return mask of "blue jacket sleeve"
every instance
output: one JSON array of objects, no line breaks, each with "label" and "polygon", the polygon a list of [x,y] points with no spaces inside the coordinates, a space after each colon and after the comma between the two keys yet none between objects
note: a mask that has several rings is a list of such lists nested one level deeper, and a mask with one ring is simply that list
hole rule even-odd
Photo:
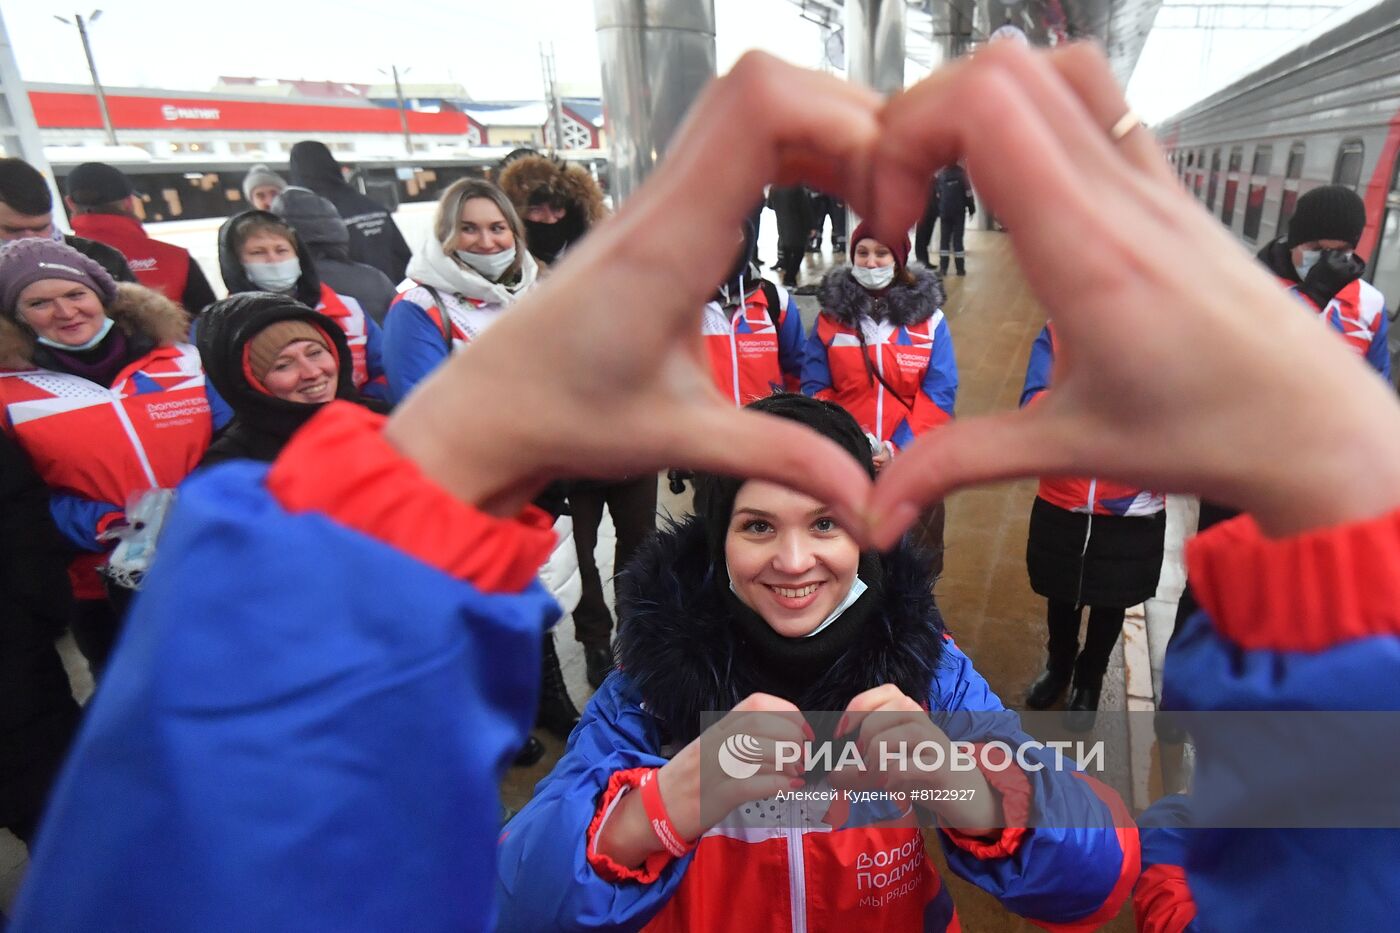
[{"label": "blue jacket sleeve", "polygon": [[494,920],[494,847],[499,828],[498,783],[527,733],[537,693],[540,637],[558,610],[537,582],[516,593],[488,593],[316,511],[288,512],[265,487],[266,465],[240,461],[201,471],[188,480],[162,537],[160,559],[147,577],[50,802],[10,931],[287,929],[363,931],[402,929],[408,914],[416,931],[490,930]]},{"label": "blue jacket sleeve", "polygon": [[833,385],[829,362],[828,348],[822,339],[819,324],[815,323],[805,345],[802,367],[802,394],[828,399],[833,389]]},{"label": "blue jacket sleeve", "polygon": [[933,427],[945,423],[954,416],[958,385],[958,372],[954,349],[946,318],[941,315],[934,331],[934,341],[930,353],[929,362],[911,412],[899,423],[890,440],[901,450],[912,444],[916,437]]},{"label": "blue jacket sleeve", "polygon": [[1048,324],[1035,339],[1031,351],[1020,401],[1020,405],[1025,407],[1035,396],[1049,388],[1053,366],[1053,346]]},{"label": "blue jacket sleeve", "polygon": [[586,860],[587,832],[613,772],[639,767],[659,767],[667,761],[658,754],[658,741],[651,717],[640,708],[640,701],[625,674],[613,673],[589,703],[570,738],[565,755],[537,787],[534,798],[504,827],[499,846],[500,931],[639,929],[665,905],[682,879],[692,856],[670,862],[654,883],[615,882],[602,878]]},{"label": "blue jacket sleeve", "polygon": [[793,296],[789,293],[787,307],[782,319],[779,334],[779,361],[785,380],[787,390],[794,392],[801,390],[804,376],[804,349],[805,337],[799,308]]},{"label": "blue jacket sleeve", "polygon": [[1388,381],[1391,377],[1390,352],[1388,342],[1388,333],[1390,325],[1388,309],[1383,306],[1380,313],[1378,326],[1367,353],[1367,362]]},{"label": "blue jacket sleeve", "polygon": [[97,541],[97,536],[104,527],[103,520],[113,513],[122,514],[125,507],[89,499],[72,493],[56,492],[50,495],[50,512],[57,527],[65,539],[81,550],[96,553],[104,552],[110,548],[110,543]]},{"label": "blue jacket sleeve", "polygon": [[211,381],[206,378],[205,385],[205,392],[210,408],[212,431],[217,434],[233,419],[233,411],[229,405],[218,392]]},{"label": "blue jacket sleeve", "polygon": [[384,357],[384,332],[374,320],[366,314],[365,318],[366,332],[366,364],[368,380],[361,390],[361,394],[369,398],[388,401],[389,391],[385,370]]},{"label": "blue jacket sleeve", "polygon": [[442,331],[418,304],[401,298],[391,306],[385,318],[383,363],[388,385],[388,398],[393,403],[398,405],[411,389],[448,356],[448,347]]},{"label": "blue jacket sleeve", "polygon": [[939,833],[951,870],[995,896],[1008,910],[1043,925],[1070,924],[1107,913],[1115,915],[1126,897],[1139,866],[1137,831],[1113,791],[1087,779],[1070,760],[1057,768],[1055,751],[1039,746],[1022,730],[1018,715],[1005,707],[967,657],[949,641],[931,692],[931,709],[950,711],[944,729],[953,740],[979,742],[1000,740],[1014,749],[1033,743],[1025,758],[1041,766],[1038,770],[1022,770],[1030,783],[1031,803],[1027,832],[1012,855],[982,859],[953,844],[945,833]]}]

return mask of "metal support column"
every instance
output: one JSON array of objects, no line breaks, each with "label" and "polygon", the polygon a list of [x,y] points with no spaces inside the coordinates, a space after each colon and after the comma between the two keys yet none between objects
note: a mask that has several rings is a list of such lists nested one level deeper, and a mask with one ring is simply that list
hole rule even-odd
[{"label": "metal support column", "polygon": [[612,155],[611,194],[615,205],[620,205],[647,177],[701,89],[716,73],[714,0],[594,0],[602,76],[602,91]]},{"label": "metal support column", "polygon": [[0,152],[9,157],[22,158],[41,172],[49,184],[53,197],[55,223],[62,224],[65,219],[62,197],[44,154],[42,141],[24,83],[21,78],[14,51],[1,14],[0,17]]}]

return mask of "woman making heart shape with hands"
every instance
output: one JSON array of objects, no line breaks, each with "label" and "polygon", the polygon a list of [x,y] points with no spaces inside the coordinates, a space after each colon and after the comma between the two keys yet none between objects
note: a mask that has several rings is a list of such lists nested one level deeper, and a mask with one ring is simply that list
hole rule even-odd
[{"label": "woman making heart shape with hands", "polygon": [[[1235,244],[1176,187],[1145,131],[1109,136],[1127,108],[1098,53],[1079,47],[1047,54],[995,45],[883,104],[872,92],[752,54],[703,93],[660,169],[613,220],[601,226],[510,317],[422,383],[388,422],[334,404],[306,426],[270,468],[230,463],[190,482],[58,788],[13,923],[14,929],[213,929],[235,916],[248,928],[391,929],[410,911],[424,928],[481,929],[492,925],[497,781],[528,729],[540,635],[553,609],[531,578],[550,547],[548,528],[524,506],[555,476],[618,476],[674,465],[772,480],[813,496],[863,545],[890,546],[924,503],[971,483],[1050,472],[1096,473],[1167,489],[1197,491],[1253,512],[1264,530],[1281,535],[1382,516],[1400,505],[1400,414],[1384,389],[1341,349],[1321,342]],[[1034,410],[958,422],[915,443],[872,487],[861,465],[800,425],[725,406],[706,375],[694,315],[733,258],[733,236],[764,182],[802,182],[842,196],[884,235],[902,234],[915,220],[931,170],[963,153],[986,199],[1010,224],[1017,255],[1063,340],[1055,393]],[[1134,359],[1119,356],[1126,337],[1147,335]]]}]

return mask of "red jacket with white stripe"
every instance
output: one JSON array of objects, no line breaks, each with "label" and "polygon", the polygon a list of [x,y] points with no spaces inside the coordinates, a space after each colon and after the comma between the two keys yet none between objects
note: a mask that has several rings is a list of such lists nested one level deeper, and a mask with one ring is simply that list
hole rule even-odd
[{"label": "red jacket with white stripe", "polygon": [[786,289],[771,282],[761,282],[746,294],[742,309],[737,302],[723,305],[718,301],[710,301],[703,311],[702,330],[714,380],[718,389],[739,407],[780,390],[796,392],[800,386],[804,334],[798,306]]},{"label": "red jacket with white stripe", "polygon": [[859,422],[863,430],[899,450],[910,445],[917,436],[952,419],[958,386],[958,372],[950,333],[940,305],[945,298],[939,276],[931,270],[916,268],[914,285],[896,282],[882,293],[872,294],[856,283],[846,266],[827,274],[819,295],[822,309],[807,345],[802,378],[802,392],[840,405]]},{"label": "red jacket with white stripe", "polygon": [[187,249],[154,239],[147,235],[140,221],[133,217],[108,214],[80,214],[73,217],[71,222],[75,232],[80,236],[112,246],[121,252],[139,282],[175,302],[183,304],[193,315],[215,299],[207,279]]},{"label": "red jacket with white stripe", "polygon": [[129,496],[151,488],[174,488],[193,470],[209,443],[214,422],[198,350],[181,341],[188,324],[183,310],[144,287],[122,284],[107,314],[137,339],[154,346],[122,369],[110,388],[69,373],[39,368],[31,362],[32,345],[10,324],[0,336],[0,412],[4,430],[16,439],[54,495],[52,510],[60,530],[76,545],[91,553],[78,557],[69,569],[76,597],[101,598],[104,592],[94,569],[106,558],[97,536],[123,517]]},{"label": "red jacket with white stripe", "polygon": [[[1154,515],[1165,508],[1165,497],[1163,493],[1138,488],[1131,485],[1093,477],[1043,477],[1037,495],[1051,504],[1069,511],[1099,515],[1142,516]],[[1050,387],[1055,348],[1054,326],[1048,322],[1033,344],[1021,399],[1023,407],[1033,402]]]}]

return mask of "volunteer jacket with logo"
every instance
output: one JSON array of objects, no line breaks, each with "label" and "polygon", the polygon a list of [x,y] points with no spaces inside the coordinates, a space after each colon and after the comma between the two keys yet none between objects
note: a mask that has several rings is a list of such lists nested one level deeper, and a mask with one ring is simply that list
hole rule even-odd
[{"label": "volunteer jacket with logo", "polygon": [[[1393,929],[1400,912],[1400,833],[1396,827],[1394,713],[1400,712],[1400,511],[1370,519],[1271,540],[1247,514],[1216,525],[1187,543],[1188,578],[1201,607],[1174,637],[1165,661],[1163,707],[1179,712],[1195,743],[1197,764],[1190,797],[1166,797],[1142,816],[1145,871],[1134,896],[1139,929],[1156,933],[1208,931]],[[1261,800],[1308,818],[1310,813],[1341,811],[1341,824],[1382,828],[1233,828],[1242,825],[1278,825],[1257,816]],[[1265,730],[1212,711],[1238,711],[1278,725]],[[1335,749],[1318,728],[1343,736]],[[1281,717],[1298,712],[1296,723]],[[1342,754],[1309,753],[1319,748]]]},{"label": "volunteer jacket with logo", "polygon": [[554,541],[547,516],[532,509],[517,520],[492,519],[435,486],[379,436],[383,419],[349,403],[334,402],[297,433],[273,465],[236,461],[197,472],[185,485],[161,538],[161,557],[148,575],[50,801],[9,931],[136,930],[158,933],[223,930],[418,931],[441,933],[493,929],[494,846],[500,823],[498,785],[529,730],[538,694],[541,636],[558,611],[534,576]]},{"label": "volunteer jacket with logo", "polygon": [[3,410],[3,428],[24,448],[38,473],[52,491],[51,509],[58,528],[73,545],[85,552],[69,568],[76,597],[102,599],[103,589],[96,573],[109,546],[97,537],[122,518],[130,495],[152,488],[175,488],[196,465],[209,443],[212,430],[222,427],[231,415],[224,405],[212,409],[198,351],[183,341],[187,320],[183,311],[148,288],[123,283],[107,314],[135,340],[142,340],[151,348],[127,365],[108,388],[73,374],[36,367],[26,349],[31,346],[9,325],[0,348],[0,406]]},{"label": "volunteer jacket with logo", "polygon": [[[923,835],[908,805],[847,799],[765,799],[741,806],[702,836],[693,852],[679,859],[660,852],[635,870],[617,864],[596,848],[599,832],[637,770],[661,767],[704,727],[703,711],[728,709],[756,689],[746,657],[754,650],[738,633],[722,590],[712,585],[707,530],[698,517],[650,539],[619,583],[620,665],[591,700],[561,759],[530,801],[502,830],[499,854],[501,931],[578,930],[718,931],[875,929],[894,931],[940,931],[960,929],[950,893],[926,857]],[[1117,914],[1139,872],[1136,827],[1116,794],[1068,765],[1063,769],[986,771],[1001,799],[1008,828],[986,841],[943,830],[939,835],[952,870],[997,897],[1009,909],[1051,930],[1090,930]],[[928,566],[911,547],[881,558],[865,600],[847,611],[864,613],[854,643],[801,697],[804,710],[840,710],[859,691],[892,682],[937,713],[952,712],[941,724],[954,740],[1007,742],[1014,749],[1027,738],[1015,713],[1007,710],[944,631],[930,592]],[[1044,748],[1027,752],[1038,763],[1051,758]],[[805,790],[822,792],[826,786],[815,781]]]},{"label": "volunteer jacket with logo", "polygon": [[216,298],[202,270],[187,250],[149,237],[138,219],[123,215],[96,214],[83,214],[72,217],[73,231],[80,236],[110,245],[122,253],[139,282],[185,307],[192,315],[196,315]]},{"label": "volunteer jacket with logo", "polygon": [[918,436],[953,418],[958,385],[957,367],[951,338],[941,306],[945,298],[940,277],[935,271],[913,266],[916,281],[912,286],[897,282],[881,293],[872,294],[858,284],[845,266],[828,273],[820,288],[821,312],[807,342],[802,377],[803,393],[837,403],[853,415],[865,431],[901,450]]},{"label": "volunteer jacket with logo", "polygon": [[509,306],[451,293],[438,288],[436,297],[425,287],[408,280],[400,286],[400,292],[386,317],[386,363],[389,397],[396,404],[421,380],[452,353],[463,349],[508,310]]},{"label": "volunteer jacket with logo", "polygon": [[1390,379],[1390,358],[1388,344],[1389,319],[1383,294],[1371,284],[1357,278],[1342,288],[1325,307],[1320,309],[1308,298],[1302,294],[1297,284],[1284,280],[1291,293],[1311,310],[1321,315],[1328,325],[1341,334],[1351,348],[1385,378]]},{"label": "volunteer jacket with logo", "polygon": [[[1154,515],[1165,508],[1165,494],[1101,478],[1063,477],[1042,477],[1037,495],[1053,505],[1070,511],[1097,515],[1140,516]],[[1033,344],[1020,403],[1024,408],[1050,388],[1055,349],[1054,326],[1048,322]]]},{"label": "volunteer jacket with logo", "polygon": [[738,407],[780,391],[796,392],[800,389],[804,334],[799,310],[794,299],[786,289],[771,282],[753,289],[745,297],[742,308],[736,303],[723,305],[718,300],[707,303],[703,312],[702,329],[716,387]]}]

